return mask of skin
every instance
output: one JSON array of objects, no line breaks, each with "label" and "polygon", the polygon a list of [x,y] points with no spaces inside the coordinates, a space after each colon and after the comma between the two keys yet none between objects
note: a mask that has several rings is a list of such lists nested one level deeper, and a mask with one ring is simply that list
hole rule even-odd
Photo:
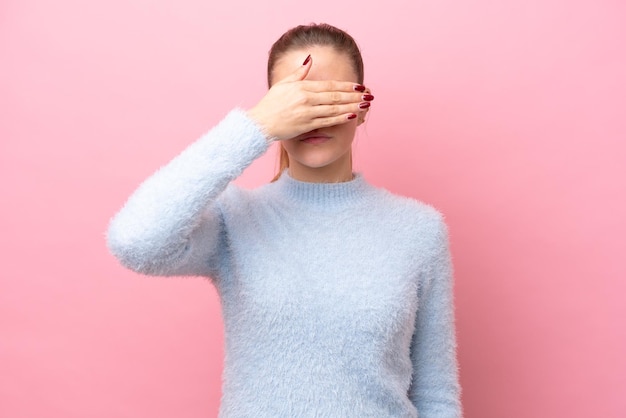
[{"label": "skin", "polygon": [[[348,181],[353,178],[351,159],[351,148],[357,126],[363,121],[363,117],[368,109],[359,109],[359,104],[363,102],[363,93],[355,91],[354,87],[357,83],[357,76],[347,55],[329,46],[313,46],[305,50],[299,49],[288,51],[275,64],[272,81],[276,80],[266,95],[255,107],[248,111],[249,116],[259,124],[270,142],[279,140],[289,155],[289,173],[292,178],[302,181],[327,183]],[[322,143],[308,143],[301,140],[310,136],[326,138]],[[310,53],[312,59],[305,65],[301,64]],[[350,114],[356,114],[357,118],[349,119]]]}]

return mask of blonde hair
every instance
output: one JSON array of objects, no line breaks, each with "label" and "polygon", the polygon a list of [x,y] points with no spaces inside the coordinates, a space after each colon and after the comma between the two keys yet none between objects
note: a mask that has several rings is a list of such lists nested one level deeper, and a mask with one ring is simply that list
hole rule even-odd
[{"label": "blonde hair", "polygon": [[[332,46],[338,51],[345,53],[350,60],[357,75],[357,80],[359,84],[363,84],[364,78],[364,69],[362,57],[358,46],[353,38],[346,32],[331,25],[323,23],[319,24],[312,24],[308,25],[300,25],[289,30],[282,35],[272,46],[269,52],[267,71],[267,77],[268,87],[271,87],[273,71],[276,63],[282,55],[293,49],[301,49],[312,46]],[[289,157],[287,152],[284,147],[280,143],[278,169],[272,181],[273,182],[277,180],[285,169],[289,168]],[[352,163],[352,154],[350,154],[350,163]]]},{"label": "blonde hair", "polygon": [[278,168],[276,172],[274,177],[272,178],[271,182],[273,182],[277,181],[280,177],[283,171],[289,167],[289,157],[287,152],[281,143],[279,146],[279,159]]}]

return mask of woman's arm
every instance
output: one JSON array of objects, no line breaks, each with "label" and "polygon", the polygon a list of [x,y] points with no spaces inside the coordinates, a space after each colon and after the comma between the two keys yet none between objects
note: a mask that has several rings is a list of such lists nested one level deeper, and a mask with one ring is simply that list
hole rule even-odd
[{"label": "woman's arm", "polygon": [[414,367],[412,384],[408,394],[418,411],[420,418],[461,418],[462,408],[460,399],[461,389],[459,382],[456,348],[453,289],[453,269],[449,247],[447,227],[442,218],[439,217],[437,226],[436,250],[432,259],[428,274],[420,284],[416,324],[411,349],[411,357]]},{"label": "woman's arm", "polygon": [[362,91],[366,87],[343,81],[321,81],[305,80],[314,60],[308,58],[301,67],[273,86],[254,108],[247,112],[235,109],[223,121],[144,182],[110,223],[107,236],[108,248],[125,266],[138,272],[154,275],[216,275],[223,260],[219,253],[224,250],[225,233],[217,200],[221,192],[255,159],[266,151],[270,142],[278,140],[288,140],[308,131],[348,122],[353,114],[366,112],[358,106],[363,99]]},{"label": "woman's arm", "polygon": [[221,243],[224,237],[220,212],[216,201],[221,192],[254,160],[267,150],[269,142],[256,123],[241,110],[235,108],[220,123],[145,181],[131,196],[124,206],[110,222],[107,235],[107,243],[110,250],[124,266],[141,273],[153,275],[215,275],[219,270]]}]

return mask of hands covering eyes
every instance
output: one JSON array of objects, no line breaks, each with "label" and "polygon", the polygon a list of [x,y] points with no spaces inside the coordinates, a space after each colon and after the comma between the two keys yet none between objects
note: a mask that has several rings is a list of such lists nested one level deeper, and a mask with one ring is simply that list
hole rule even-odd
[{"label": "hands covering eyes", "polygon": [[269,140],[281,140],[290,139],[302,134],[313,130],[350,122],[367,112],[374,97],[365,86],[351,82],[326,80],[322,81],[304,80],[311,69],[312,61],[310,55],[301,67],[285,78],[274,84],[256,106],[248,111],[248,115],[257,122]]}]

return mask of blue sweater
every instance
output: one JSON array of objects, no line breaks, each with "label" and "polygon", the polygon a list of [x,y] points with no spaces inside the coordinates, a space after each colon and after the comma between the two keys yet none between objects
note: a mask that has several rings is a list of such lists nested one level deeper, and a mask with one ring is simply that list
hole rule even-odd
[{"label": "blue sweater", "polygon": [[225,354],[220,418],[378,417],[461,417],[454,322],[453,279],[446,226],[439,212],[420,201],[394,195],[369,184],[359,173],[349,182],[329,184],[299,182],[284,172],[278,181],[247,191],[230,183],[254,160],[268,150],[268,142],[256,124],[239,109],[231,111],[224,120],[143,183],[111,221],[107,235],[109,250],[128,268],[147,275],[195,275],[209,277],[220,295],[225,329]]}]

